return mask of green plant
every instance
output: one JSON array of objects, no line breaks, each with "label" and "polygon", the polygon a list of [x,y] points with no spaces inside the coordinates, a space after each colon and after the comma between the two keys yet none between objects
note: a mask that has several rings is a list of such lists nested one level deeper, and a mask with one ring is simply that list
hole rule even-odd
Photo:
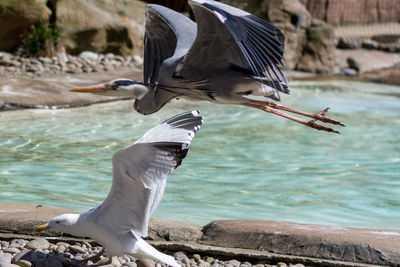
[{"label": "green plant", "polygon": [[31,30],[26,36],[23,41],[23,53],[33,56],[46,56],[53,55],[57,51],[58,45],[58,41],[61,35],[61,28],[55,25],[50,25],[46,23],[41,23],[43,24],[33,25]]}]

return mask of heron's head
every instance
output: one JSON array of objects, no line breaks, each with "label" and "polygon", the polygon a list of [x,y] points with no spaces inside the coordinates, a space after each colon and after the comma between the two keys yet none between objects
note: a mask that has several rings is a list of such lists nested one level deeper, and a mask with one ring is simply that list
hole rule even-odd
[{"label": "heron's head", "polygon": [[40,232],[51,229],[51,230],[56,231],[62,232],[71,233],[71,229],[76,225],[79,219],[79,214],[63,214],[58,216],[57,216],[52,219],[46,224],[37,226],[35,229],[36,232]]},{"label": "heron's head", "polygon": [[110,96],[124,97],[141,98],[146,94],[149,89],[144,83],[124,78],[120,78],[111,81],[100,84],[94,85],[79,88],[69,89],[73,92],[90,93],[101,95]]}]

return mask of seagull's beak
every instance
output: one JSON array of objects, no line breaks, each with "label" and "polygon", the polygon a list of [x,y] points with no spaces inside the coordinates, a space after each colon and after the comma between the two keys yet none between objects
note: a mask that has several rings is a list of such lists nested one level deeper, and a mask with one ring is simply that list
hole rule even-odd
[{"label": "seagull's beak", "polygon": [[36,233],[37,232],[41,232],[49,229],[50,227],[46,224],[42,225],[40,225],[35,228]]},{"label": "seagull's beak", "polygon": [[70,89],[69,91],[73,92],[90,93],[96,93],[108,91],[108,90],[105,84],[96,84],[98,85],[93,85],[85,87],[77,88]]}]

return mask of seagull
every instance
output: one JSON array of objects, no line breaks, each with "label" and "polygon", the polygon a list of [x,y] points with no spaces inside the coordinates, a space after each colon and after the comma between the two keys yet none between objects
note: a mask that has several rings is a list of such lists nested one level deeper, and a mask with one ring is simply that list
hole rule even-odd
[{"label": "seagull", "polygon": [[[168,174],[174,169],[178,167],[186,156],[192,139],[202,124],[203,120],[198,111],[191,111],[171,118],[146,132],[142,137],[131,145],[116,152],[112,157],[113,171],[113,178],[111,190],[103,203],[79,214],[63,214],[55,217],[46,224],[35,227],[36,231],[40,232],[49,229],[56,231],[68,233],[75,236],[84,236],[89,237],[99,242],[104,248],[97,254],[83,262],[98,260],[106,250],[109,256],[131,255],[136,258],[154,259],[175,267],[181,266],[172,257],[158,251],[140,237],[147,236],[149,219],[153,214],[160,202],[165,188]],[[111,262],[112,257],[109,257],[107,264]]]},{"label": "seagull", "polygon": [[[316,123],[316,121],[344,126],[341,122],[325,117],[328,108],[316,113],[310,113],[288,107],[278,103],[280,99],[279,92],[289,94],[286,77],[283,72],[284,46],[285,37],[278,28],[266,21],[240,9],[213,0],[188,0],[197,22],[194,22],[183,15],[163,6],[152,4],[147,5],[144,44],[143,82],[122,78],[99,84],[69,90],[75,92],[88,92],[103,95],[135,98],[134,109],[140,113],[146,115],[156,112],[172,99],[183,98],[193,101],[207,101],[218,104],[227,104],[240,105],[258,109],[278,115],[316,129],[336,133],[340,133],[329,127]],[[286,113],[288,112],[312,118],[308,121],[294,116]],[[253,99],[259,97],[266,97],[276,101],[275,102]]]}]

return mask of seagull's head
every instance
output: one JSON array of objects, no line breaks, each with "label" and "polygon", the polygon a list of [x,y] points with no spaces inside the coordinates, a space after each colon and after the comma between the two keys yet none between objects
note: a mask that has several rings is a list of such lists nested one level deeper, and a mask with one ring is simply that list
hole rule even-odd
[{"label": "seagull's head", "polygon": [[114,80],[99,84],[78,88],[70,89],[71,92],[90,93],[101,95],[110,96],[136,98],[141,99],[145,95],[149,89],[144,83],[124,78],[120,78]]},{"label": "seagull's head", "polygon": [[37,226],[35,229],[36,232],[40,232],[51,229],[50,230],[62,232],[71,233],[71,229],[72,229],[74,225],[76,225],[79,219],[79,214],[64,214],[57,216],[52,219],[46,224]]}]

